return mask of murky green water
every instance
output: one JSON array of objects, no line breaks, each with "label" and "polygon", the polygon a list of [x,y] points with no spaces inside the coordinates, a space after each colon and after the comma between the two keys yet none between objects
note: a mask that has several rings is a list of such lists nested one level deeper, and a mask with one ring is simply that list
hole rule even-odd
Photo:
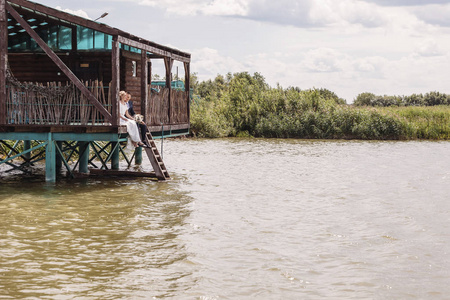
[{"label": "murky green water", "polygon": [[450,142],[378,142],[221,139],[215,140],[165,140],[164,159],[173,179],[165,184],[143,179],[125,179],[62,181],[53,186],[38,180],[3,177],[0,181],[0,299],[13,299],[261,299],[447,299],[450,292]]}]

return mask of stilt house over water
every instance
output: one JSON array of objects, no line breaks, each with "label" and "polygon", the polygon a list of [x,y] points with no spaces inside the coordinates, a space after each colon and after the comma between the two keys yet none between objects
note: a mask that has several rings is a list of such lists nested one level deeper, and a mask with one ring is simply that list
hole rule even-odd
[{"label": "stilt house over water", "polygon": [[[121,156],[130,166],[134,158],[137,164],[142,163],[142,151],[140,147],[129,159],[123,149],[127,136],[125,126],[119,126],[119,91],[124,90],[131,93],[135,112],[143,115],[149,130],[147,136],[152,147],[144,148],[154,169],[154,174],[139,174],[139,176],[153,175],[162,180],[170,178],[152,138],[186,135],[189,131],[189,96],[190,54],[149,41],[109,26],[26,0],[0,0],[0,173],[16,170],[30,174],[30,168],[39,160],[45,159],[46,181],[55,181],[57,176],[64,167],[70,177],[80,173],[102,174],[111,173],[120,174],[119,165]],[[155,59],[164,61],[166,86],[151,86],[152,63]],[[184,90],[171,88],[173,61],[183,62],[185,74]]]}]

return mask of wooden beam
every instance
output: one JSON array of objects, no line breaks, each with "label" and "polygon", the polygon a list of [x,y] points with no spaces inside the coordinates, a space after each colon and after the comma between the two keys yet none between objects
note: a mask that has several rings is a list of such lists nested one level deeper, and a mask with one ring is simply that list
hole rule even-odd
[{"label": "wooden beam", "polygon": [[47,15],[56,19],[60,19],[78,25],[93,29],[97,31],[112,35],[118,35],[119,30],[106,25],[95,22],[81,17],[77,16],[49,7],[33,2],[28,1],[24,0],[8,0],[9,3],[17,5]]},{"label": "wooden beam", "polygon": [[10,4],[6,3],[6,8],[13,18],[19,23],[44,51],[61,70],[74,84],[81,92],[97,109],[105,118],[107,121],[112,122],[112,117],[111,115],[80,80],[76,77],[73,73],[64,63],[50,48],[30,26]]},{"label": "wooden beam", "polygon": [[146,121],[149,120],[150,114],[149,115],[148,94],[148,66],[147,51],[143,50],[141,50],[141,84],[140,82],[141,88],[141,114],[145,116],[144,117]]},{"label": "wooden beam", "polygon": [[184,63],[185,77],[185,89],[187,96],[187,100],[186,98],[187,104],[187,110],[188,122],[190,122],[190,63]]},{"label": "wooden beam", "polygon": [[95,169],[91,168],[90,170],[89,168],[89,176],[99,176],[104,177],[108,176],[117,177],[141,177],[156,178],[155,172],[132,171],[122,170],[107,170]]},{"label": "wooden beam", "polygon": [[170,89],[169,90],[168,97],[168,115],[169,125],[172,121],[171,119],[172,111],[171,94],[172,86],[171,88],[172,77],[172,73],[171,73],[173,65],[174,60],[171,58],[167,57],[164,59],[166,74],[166,88]]},{"label": "wooden beam", "polygon": [[6,105],[7,98],[6,91],[6,76],[8,53],[8,34],[7,21],[8,19],[6,9],[6,0],[0,0],[0,124],[6,124],[6,114],[7,116]]},{"label": "wooden beam", "polygon": [[143,41],[141,40],[140,42],[127,38],[123,36],[119,36],[118,41],[123,44],[136,48],[160,55],[166,58],[174,59],[178,61],[185,62],[190,62],[190,54],[185,53],[178,51],[176,51],[180,53],[175,53],[175,50],[162,46],[156,44],[152,45],[149,45],[149,42]]},{"label": "wooden beam", "polygon": [[111,91],[110,91],[112,107],[112,125],[119,125],[119,106],[118,104],[119,100],[120,78],[120,45],[117,40],[117,36],[114,36],[112,43],[112,52],[111,56],[112,62],[112,72]]},{"label": "wooden beam", "polygon": [[171,89],[172,73],[171,73],[174,61],[170,58],[165,58],[164,61],[165,65],[166,77],[166,88],[167,88]]}]

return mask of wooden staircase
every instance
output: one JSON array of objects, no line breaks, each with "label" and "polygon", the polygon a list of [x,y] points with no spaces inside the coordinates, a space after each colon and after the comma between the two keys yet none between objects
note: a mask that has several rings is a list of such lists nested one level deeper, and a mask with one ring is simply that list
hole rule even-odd
[{"label": "wooden staircase", "polygon": [[146,134],[145,141],[142,142],[146,143],[149,147],[144,148],[155,172],[157,179],[161,181],[171,179],[160,154],[157,148],[153,138],[149,130],[148,130]]}]

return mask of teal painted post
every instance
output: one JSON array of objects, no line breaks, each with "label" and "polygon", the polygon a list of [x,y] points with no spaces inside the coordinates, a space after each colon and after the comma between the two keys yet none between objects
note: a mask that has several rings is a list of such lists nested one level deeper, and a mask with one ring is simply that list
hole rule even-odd
[{"label": "teal painted post", "polygon": [[[56,158],[56,169],[57,173],[60,173],[62,168],[62,159],[59,154],[60,153],[57,153]],[[62,151],[62,144],[64,144],[60,141],[56,142],[56,144],[61,151]],[[55,151],[56,153],[56,148]]]},{"label": "teal painted post", "polygon": [[111,146],[113,150],[116,146],[117,144],[117,148],[112,152],[111,161],[111,169],[116,170],[120,169],[119,168],[119,157],[120,149],[119,151],[120,144],[117,143],[119,142],[115,142],[111,143]]},{"label": "teal painted post", "polygon": [[78,146],[80,155],[79,160],[79,172],[82,173],[88,173],[89,155],[90,148],[89,146],[89,142],[78,142]]},{"label": "teal painted post", "polygon": [[135,162],[137,165],[141,165],[143,160],[142,151],[142,147],[139,147],[135,148]]},{"label": "teal painted post", "polygon": [[[30,149],[31,147],[31,141],[29,140],[25,140],[23,141],[24,145],[23,148],[24,148],[23,150],[25,151]],[[25,153],[24,156],[26,159],[30,159],[31,157],[31,152],[27,152],[29,153]]]},{"label": "teal painted post", "polygon": [[45,159],[46,163],[46,170],[45,175],[47,183],[48,182],[56,182],[56,150],[54,142],[52,138],[52,133],[48,133],[48,142],[46,146],[46,155]]}]

